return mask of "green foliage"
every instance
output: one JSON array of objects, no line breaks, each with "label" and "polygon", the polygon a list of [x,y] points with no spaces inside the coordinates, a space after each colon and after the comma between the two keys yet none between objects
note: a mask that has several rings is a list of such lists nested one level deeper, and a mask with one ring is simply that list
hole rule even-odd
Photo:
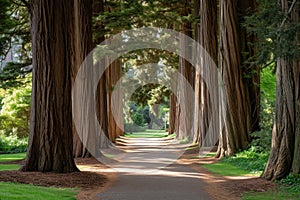
[{"label": "green foliage", "polygon": [[222,158],[221,162],[227,163],[236,167],[243,170],[247,171],[248,173],[255,174],[261,174],[264,169],[266,164],[269,157],[269,153],[268,151],[264,151],[262,152],[255,147],[252,146],[250,149],[240,152],[233,156]]},{"label": "green foliage", "polygon": [[145,131],[146,129],[146,127],[139,126],[135,124],[131,123],[125,123],[124,125],[124,129],[126,133],[141,132]]},{"label": "green foliage", "polygon": [[[286,177],[287,178],[281,180],[280,183],[284,185],[290,192],[298,192],[299,195],[300,193],[300,176],[299,174],[297,175],[290,175]],[[299,196],[300,198],[300,195]]]},{"label": "green foliage", "polygon": [[11,30],[15,27],[16,23],[10,16],[12,14],[10,13],[12,8],[11,1],[9,0],[0,0],[0,7],[1,8],[0,17],[0,58],[3,59],[10,48],[11,43],[10,45],[11,38],[10,34]]},{"label": "green foliage", "polygon": [[22,86],[12,89],[6,90],[6,94],[5,98],[3,98],[2,102],[3,106],[0,112],[0,135],[15,135],[21,138],[26,138],[29,134],[30,111],[31,89],[31,82],[28,81],[32,78],[29,76],[22,80],[23,84]]},{"label": "green foliage", "polygon": [[[8,62],[0,71],[0,88],[7,89],[19,87],[23,85],[24,83],[24,79],[21,78],[23,78],[29,73],[31,72],[31,68],[27,66],[31,64],[29,63],[20,63]],[[32,81],[28,79],[27,79],[27,81]]]},{"label": "green foliage", "polygon": [[251,141],[252,148],[254,148],[256,153],[269,152],[271,148],[272,129],[260,129],[262,130],[252,133],[251,132],[252,143]]},{"label": "green foliage", "polygon": [[298,200],[300,196],[300,192],[298,192],[288,191],[290,190],[286,187],[280,187],[279,189],[275,190],[269,190],[265,192],[249,192],[242,196],[241,200],[288,200]]},{"label": "green foliage", "polygon": [[262,129],[271,130],[273,125],[273,120],[275,115],[275,111],[276,91],[276,76],[273,72],[271,66],[270,68],[266,68],[261,71],[261,81],[260,85],[261,89],[261,118],[260,125]]},{"label": "green foliage", "polygon": [[77,194],[79,190],[78,189],[66,188],[61,188],[45,187],[29,185],[25,184],[0,182],[0,199],[21,200],[43,199],[44,200],[55,200],[59,199],[64,200],[75,200],[76,198],[76,194]]},{"label": "green foliage", "polygon": [[27,138],[23,138],[21,139],[16,136],[11,136],[13,135],[8,136],[0,135],[0,153],[8,153],[25,152],[27,149],[28,144],[28,140]]},{"label": "green foliage", "polygon": [[244,200],[254,200],[258,199],[265,200],[274,200],[272,199],[281,200],[287,200],[285,199],[294,200],[298,200],[300,197],[300,176],[298,175],[289,175],[289,176],[282,180],[278,182],[280,184],[276,190],[271,190],[264,192],[258,192],[260,193],[251,192],[246,194],[241,198]]},{"label": "green foliage", "polygon": [[[258,36],[258,40],[256,44],[259,54],[257,60],[258,63],[266,65],[266,66],[273,62],[275,58],[282,57],[297,58],[300,54],[300,50],[294,42],[297,34],[300,30],[300,23],[298,22],[296,23],[291,21],[290,14],[292,13],[285,13],[281,10],[280,5],[277,0],[258,0],[258,4],[259,6],[257,12],[251,16],[247,17],[245,25],[249,31],[254,33]],[[291,6],[291,4],[288,5]]]}]

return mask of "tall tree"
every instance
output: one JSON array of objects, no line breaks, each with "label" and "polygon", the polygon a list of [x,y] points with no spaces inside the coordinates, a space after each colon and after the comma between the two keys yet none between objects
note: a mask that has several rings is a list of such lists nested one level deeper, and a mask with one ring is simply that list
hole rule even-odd
[{"label": "tall tree", "polygon": [[[109,135],[110,142],[111,141],[115,141],[115,139],[123,134],[124,127],[118,127],[123,125],[123,109],[122,92],[120,89],[116,90],[115,86],[121,77],[122,75],[122,70],[121,61],[119,60],[115,60],[109,67],[106,72],[108,91],[107,98],[108,105],[107,109],[107,113],[109,122],[108,124],[109,130],[108,129]],[[115,97],[116,98],[112,99],[112,94],[115,90],[116,94],[115,92]]]},{"label": "tall tree", "polygon": [[[176,137],[179,139],[189,138],[191,134],[192,129],[193,105],[193,98],[191,93],[188,89],[188,87],[194,88],[194,69],[192,65],[186,60],[182,56],[179,59],[179,66],[178,71],[182,76],[178,77],[177,88],[177,100],[176,121],[177,119],[176,126]],[[191,59],[192,57],[191,45],[188,42],[185,37],[180,37],[180,50],[182,54]],[[181,32],[187,36],[193,37],[191,21],[187,20],[183,20],[182,24],[180,26]],[[183,5],[184,5],[180,12],[184,16],[189,16],[191,13],[191,0],[185,0]],[[186,80],[186,84],[184,84]]]},{"label": "tall tree", "polygon": [[[198,142],[202,143],[204,139],[206,133],[208,129],[210,117],[211,117],[212,107],[210,103],[210,95],[212,91],[208,91],[206,84],[201,76],[201,74],[204,76],[211,76],[212,74],[206,72],[215,70],[212,70],[207,69],[207,68],[216,66],[209,66],[210,61],[206,60],[206,53],[208,54],[217,66],[218,58],[218,42],[217,44],[218,30],[217,1],[215,0],[196,0],[195,3],[195,16],[200,19],[199,23],[195,24],[195,40],[204,48],[206,52],[200,50],[198,51],[200,55],[196,55],[200,58],[201,63],[199,63],[199,69],[196,70],[195,79],[195,100],[194,123],[194,142]],[[209,81],[214,77],[207,77],[206,80]]]},{"label": "tall tree", "polygon": [[220,0],[220,68],[224,84],[226,104],[227,109],[226,112],[225,126],[220,136],[217,156],[220,157],[233,154],[240,150],[246,149],[249,142],[248,127],[247,120],[248,110],[245,87],[243,82],[241,64],[239,40],[237,9],[237,0],[233,0],[229,1],[225,0]]},{"label": "tall tree", "polygon": [[[73,34],[74,40],[74,53],[73,55],[74,61],[72,69],[72,83],[74,83],[79,68],[84,60],[93,48],[92,33],[92,12],[93,0],[74,0],[74,36]],[[78,135],[74,123],[73,126],[73,157],[89,157],[90,154],[83,144],[82,141]],[[87,106],[89,105],[84,105]]]},{"label": "tall tree", "polygon": [[24,166],[22,168],[23,171],[35,171],[48,172],[50,171],[64,173],[76,171],[78,170],[74,162],[72,154],[73,147],[72,138],[72,117],[71,90],[72,50],[73,46],[72,42],[72,34],[74,34],[73,21],[73,1],[63,1],[57,0],[49,1],[31,0],[31,24],[33,63],[33,83],[31,107],[31,117],[29,146]]},{"label": "tall tree", "polygon": [[[300,174],[300,93],[300,64],[299,53],[298,56],[294,58],[288,55],[282,55],[277,58],[277,70],[276,75],[277,77],[276,106],[274,126],[272,134],[272,146],[270,156],[262,177],[269,180],[275,180],[284,178],[291,172],[294,174]],[[299,32],[288,33],[288,39],[284,33],[289,32],[288,29],[299,26],[300,20],[300,6],[299,1],[280,0],[280,4],[283,14],[283,19],[278,27],[280,31],[279,43],[285,43],[291,40],[292,44],[286,52],[291,52],[300,45],[300,37]]]}]

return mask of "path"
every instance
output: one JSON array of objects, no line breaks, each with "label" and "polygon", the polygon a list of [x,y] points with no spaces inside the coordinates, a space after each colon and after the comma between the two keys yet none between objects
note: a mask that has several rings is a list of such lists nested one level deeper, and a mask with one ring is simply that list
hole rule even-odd
[{"label": "path", "polygon": [[97,199],[108,200],[194,200],[209,199],[207,194],[204,190],[205,183],[201,179],[201,175],[186,165],[178,164],[176,163],[176,159],[181,155],[183,146],[179,145],[168,139],[148,138],[138,139],[124,139],[120,142],[128,145],[122,147],[127,153],[118,159],[118,163],[113,167],[120,172],[118,172],[118,177],[111,187],[102,193],[97,195]]}]

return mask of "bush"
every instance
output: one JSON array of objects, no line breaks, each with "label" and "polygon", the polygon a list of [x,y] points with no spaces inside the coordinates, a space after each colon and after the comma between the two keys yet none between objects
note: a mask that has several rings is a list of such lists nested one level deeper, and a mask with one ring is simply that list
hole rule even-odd
[{"label": "bush", "polygon": [[7,90],[5,98],[3,98],[2,102],[3,106],[0,112],[0,134],[8,136],[11,135],[16,135],[20,138],[27,138],[29,134],[30,111],[31,89],[31,84],[27,83],[20,87]]},{"label": "bush", "polygon": [[11,136],[13,135],[7,136],[0,135],[0,152],[1,154],[6,153],[11,153],[26,152],[28,144],[28,139],[26,138],[21,139],[16,136]]},{"label": "bush", "polygon": [[238,153],[234,156],[226,157],[222,159],[222,163],[223,162],[229,163],[241,169],[249,171],[250,173],[259,174],[263,171],[267,162],[269,156],[269,152],[267,151],[261,152],[257,150],[257,148],[252,146],[252,147],[247,150]]},{"label": "bush", "polygon": [[125,123],[124,125],[124,129],[126,133],[138,132],[142,132],[146,131],[146,127],[135,125],[137,124],[129,123]]}]

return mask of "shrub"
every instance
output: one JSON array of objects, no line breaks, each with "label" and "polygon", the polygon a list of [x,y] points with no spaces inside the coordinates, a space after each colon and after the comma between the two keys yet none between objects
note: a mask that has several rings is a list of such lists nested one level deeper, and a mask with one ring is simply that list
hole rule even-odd
[{"label": "shrub", "polygon": [[28,144],[28,140],[27,138],[23,138],[21,139],[16,136],[11,136],[13,135],[8,136],[0,135],[0,153],[10,153],[25,152],[27,149]]}]

